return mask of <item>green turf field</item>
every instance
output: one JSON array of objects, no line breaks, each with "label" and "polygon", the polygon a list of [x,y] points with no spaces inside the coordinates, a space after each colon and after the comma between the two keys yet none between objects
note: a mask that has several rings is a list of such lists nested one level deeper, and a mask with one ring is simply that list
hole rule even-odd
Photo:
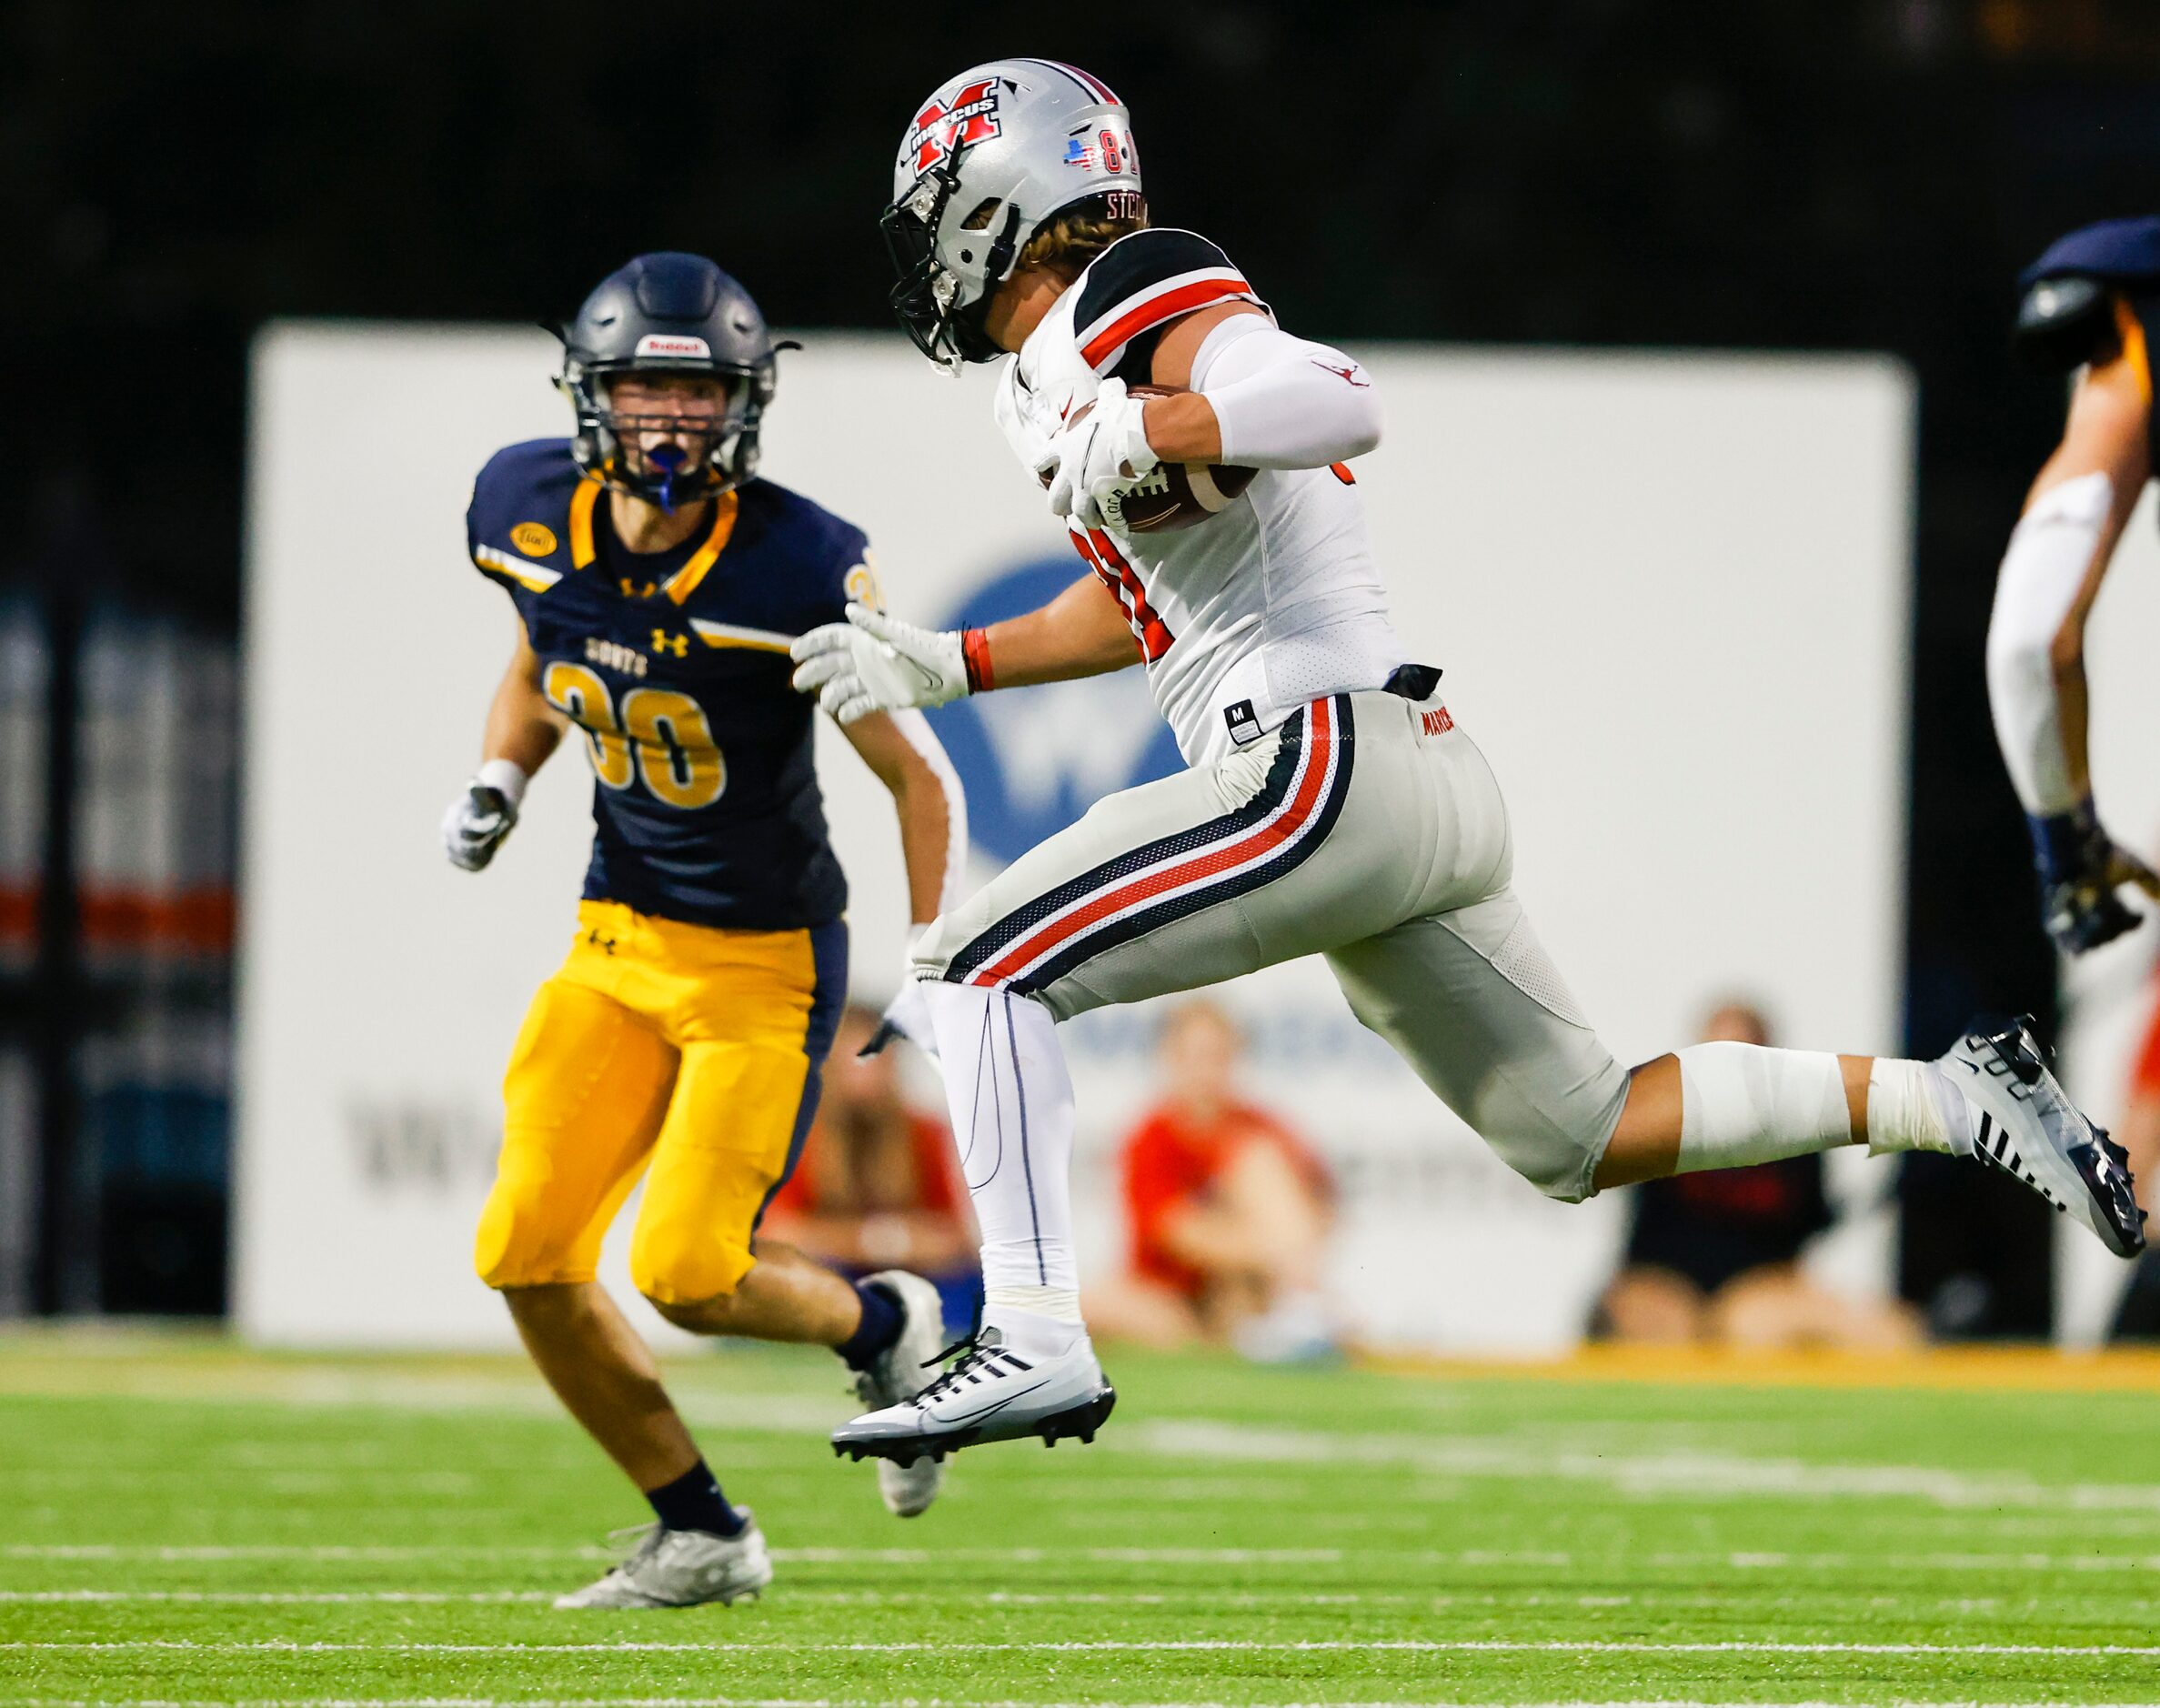
[{"label": "green turf field", "polygon": [[38,1702],[438,1703],[2056,1702],[2160,1701],[2160,1397],[2151,1392],[1944,1392],[1259,1371],[1214,1361],[1119,1357],[1120,1414],[1093,1448],[1001,1445],[960,1455],[940,1506],[905,1524],[877,1505],[869,1470],[832,1461],[819,1432],[849,1410],[830,1358],[751,1349],[688,1360],[670,1372],[730,1495],[755,1504],[780,1572],[762,1603],[674,1614],[555,1614],[547,1598],[602,1569],[604,1532],[642,1509],[521,1367],[509,1361],[263,1359],[201,1341],[0,1337],[0,1707]]}]

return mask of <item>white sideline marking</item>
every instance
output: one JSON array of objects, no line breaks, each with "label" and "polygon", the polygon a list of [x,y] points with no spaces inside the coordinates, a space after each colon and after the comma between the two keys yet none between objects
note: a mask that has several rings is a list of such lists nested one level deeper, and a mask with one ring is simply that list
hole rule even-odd
[{"label": "white sideline marking", "polygon": [[1644,1640],[1404,1639],[1251,1640],[1247,1639],[989,1641],[964,1640],[828,1643],[783,1641],[492,1643],[156,1639],[0,1641],[0,1652],[48,1653],[153,1652],[282,1653],[517,1654],[683,1653],[1320,1653],[1466,1654],[1470,1653],[1860,1655],[1878,1657],[1939,1657],[2160,1658],[2160,1645],[1750,1641],[1660,1642]]},{"label": "white sideline marking", "polygon": [[1629,1495],[1698,1497],[1781,1495],[1816,1498],[1914,1498],[1946,1507],[2014,1506],[2076,1511],[2135,1509],[2160,1512],[2160,1484],[2046,1483],[2015,1472],[1967,1474],[1923,1466],[1818,1462],[1692,1452],[1619,1453],[1586,1450],[1528,1451],[1502,1438],[1372,1434],[1261,1427],[1204,1420],[1158,1422],[1103,1441],[1114,1452],[1143,1452],[1187,1459],[1329,1465],[1350,1463],[1401,1466],[1437,1475],[1528,1480],[1560,1479],[1601,1482]]}]

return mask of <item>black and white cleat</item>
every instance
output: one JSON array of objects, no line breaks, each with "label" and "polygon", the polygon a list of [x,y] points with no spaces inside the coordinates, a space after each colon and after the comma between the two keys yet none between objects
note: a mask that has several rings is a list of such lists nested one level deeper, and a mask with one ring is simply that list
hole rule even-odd
[{"label": "black and white cleat", "polygon": [[1974,1156],[2023,1181],[2062,1212],[2075,1215],[2117,1256],[2135,1257],[2145,1248],[2144,1212],[2137,1204],[2125,1151],[2075,1108],[2054,1076],[2027,1016],[2013,1020],[1976,1020],[1937,1064],[1973,1107]]},{"label": "black and white cleat", "polygon": [[1116,1396],[1084,1335],[1068,1351],[1048,1358],[1028,1358],[1005,1345],[996,1327],[987,1327],[959,1349],[960,1355],[930,1386],[904,1402],[858,1417],[832,1433],[835,1453],[859,1460],[865,1455],[904,1462],[928,1456],[937,1460],[960,1448],[1004,1440],[1040,1438],[1049,1445],[1067,1437],[1090,1442],[1114,1409]]}]

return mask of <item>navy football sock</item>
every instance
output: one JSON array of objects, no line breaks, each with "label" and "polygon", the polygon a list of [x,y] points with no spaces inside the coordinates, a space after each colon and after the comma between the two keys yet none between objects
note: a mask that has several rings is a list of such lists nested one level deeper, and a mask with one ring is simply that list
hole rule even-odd
[{"label": "navy football sock", "polygon": [[851,1369],[866,1370],[898,1341],[904,1325],[904,1315],[897,1298],[883,1285],[869,1282],[856,1285],[862,1310],[860,1323],[853,1335],[834,1349]]},{"label": "navy football sock", "polygon": [[672,1530],[694,1530],[731,1537],[744,1530],[744,1520],[724,1498],[719,1487],[702,1457],[687,1472],[669,1482],[645,1494],[663,1527]]}]

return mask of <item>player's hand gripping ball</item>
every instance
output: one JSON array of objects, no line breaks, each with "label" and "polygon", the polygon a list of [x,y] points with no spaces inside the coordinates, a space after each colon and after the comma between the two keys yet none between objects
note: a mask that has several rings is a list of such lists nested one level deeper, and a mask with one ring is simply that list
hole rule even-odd
[{"label": "player's hand gripping ball", "polygon": [[1258,470],[1243,466],[1161,462],[1146,439],[1142,417],[1147,400],[1179,395],[1179,388],[1147,385],[1129,387],[1114,379],[1105,382],[1096,400],[1077,409],[1051,442],[1039,475],[1049,490],[1051,511],[1088,528],[1101,527],[1127,535],[1184,529],[1219,514],[1247,489]]}]

